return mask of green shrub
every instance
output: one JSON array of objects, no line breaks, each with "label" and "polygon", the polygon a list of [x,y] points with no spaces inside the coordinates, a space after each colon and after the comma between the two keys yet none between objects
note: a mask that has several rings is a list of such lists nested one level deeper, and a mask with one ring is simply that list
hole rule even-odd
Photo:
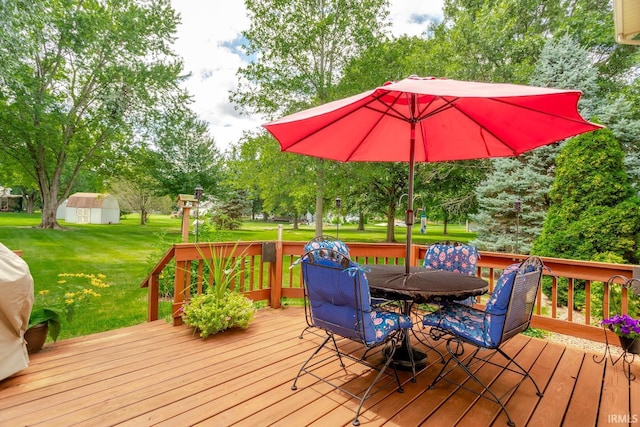
[{"label": "green shrub", "polygon": [[182,319],[186,324],[195,328],[193,332],[198,331],[203,339],[209,336],[233,327],[248,328],[253,319],[256,310],[252,301],[241,294],[236,292],[228,292],[219,297],[214,293],[212,288],[208,288],[206,293],[194,296],[184,307],[182,315]]},{"label": "green shrub", "polygon": [[[195,328],[194,332],[199,331],[202,338],[233,327],[247,328],[253,319],[256,308],[252,301],[238,292],[232,290],[231,286],[242,272],[243,253],[236,256],[225,256],[225,248],[217,248],[209,244],[210,259],[206,258],[203,250],[198,245],[198,250],[203,258],[205,264],[202,279],[208,284],[203,294],[192,297],[190,301],[183,306],[182,319],[186,324]],[[237,242],[229,253],[236,254]]]}]

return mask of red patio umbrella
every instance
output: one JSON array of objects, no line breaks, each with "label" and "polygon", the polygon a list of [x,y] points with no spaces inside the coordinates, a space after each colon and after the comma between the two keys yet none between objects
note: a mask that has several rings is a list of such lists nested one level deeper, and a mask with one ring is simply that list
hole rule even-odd
[{"label": "red patio umbrella", "polygon": [[401,81],[389,83],[370,91],[295,113],[263,125],[278,141],[282,151],[341,161],[385,161],[409,163],[408,206],[406,215],[407,235],[406,267],[408,275],[413,215],[414,162],[433,162],[517,156],[532,149],[603,127],[583,119],[576,108],[581,91],[516,85],[460,81],[441,78],[412,76]]}]

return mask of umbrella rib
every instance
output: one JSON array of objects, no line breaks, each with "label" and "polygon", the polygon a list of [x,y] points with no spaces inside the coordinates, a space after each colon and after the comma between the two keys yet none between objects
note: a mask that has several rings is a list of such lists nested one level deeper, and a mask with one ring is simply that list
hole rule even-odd
[{"label": "umbrella rib", "polygon": [[[369,103],[364,107],[380,113],[386,115],[393,117],[399,120],[410,122],[411,118],[404,115],[394,107],[401,95],[399,92],[398,95],[394,97],[393,102],[389,103],[385,102],[381,99],[383,95],[374,96],[372,101],[376,101],[381,104],[384,108],[380,109],[373,106]],[[394,112],[390,115],[389,111]],[[384,94],[388,96],[388,93]]]},{"label": "umbrella rib", "polygon": [[[379,96],[373,96],[371,101],[368,102],[362,107],[381,113],[379,117],[376,121],[375,125],[371,126],[365,135],[358,142],[350,152],[346,158],[346,162],[352,159],[353,155],[357,152],[363,141],[367,139],[368,137],[385,116],[389,117],[393,117],[400,120],[409,121],[409,119],[402,115],[399,111],[394,108],[394,106],[399,98],[399,96],[395,97],[393,103],[386,103],[380,99],[381,95]],[[380,109],[370,105],[376,101],[384,106],[384,109]],[[390,110],[393,114],[389,113]]]}]

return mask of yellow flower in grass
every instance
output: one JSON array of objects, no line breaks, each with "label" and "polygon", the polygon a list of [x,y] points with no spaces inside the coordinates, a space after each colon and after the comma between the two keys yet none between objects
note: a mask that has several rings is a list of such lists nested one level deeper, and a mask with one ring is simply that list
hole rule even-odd
[{"label": "yellow flower in grass", "polygon": [[44,322],[49,322],[49,333],[55,342],[60,331],[60,325],[65,321],[71,321],[76,311],[84,302],[93,297],[99,297],[100,293],[96,292],[95,288],[100,289],[109,287],[104,274],[68,273],[60,273],[56,285],[48,289],[39,290],[36,294],[30,318],[29,327]]}]

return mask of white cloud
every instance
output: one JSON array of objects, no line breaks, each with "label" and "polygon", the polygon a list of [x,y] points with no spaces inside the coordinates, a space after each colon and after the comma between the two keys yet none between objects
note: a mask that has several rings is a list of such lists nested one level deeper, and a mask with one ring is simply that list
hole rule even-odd
[{"label": "white cloud", "polygon": [[[210,0],[172,0],[172,6],[181,16],[182,22],[178,29],[177,39],[174,46],[175,50],[183,58],[186,72],[190,74],[190,78],[185,82],[185,87],[194,98],[193,110],[201,117],[209,123],[211,133],[222,152],[240,139],[244,131],[257,129],[262,122],[261,118],[241,116],[229,101],[229,91],[234,89],[237,81],[235,74],[237,69],[245,65],[241,57],[233,50],[232,43],[238,39],[241,31],[248,28],[249,22],[245,12],[244,1],[236,0],[225,2],[224,7]],[[423,33],[430,18],[441,16],[442,0],[391,0],[390,16],[393,35],[418,35]]]}]

